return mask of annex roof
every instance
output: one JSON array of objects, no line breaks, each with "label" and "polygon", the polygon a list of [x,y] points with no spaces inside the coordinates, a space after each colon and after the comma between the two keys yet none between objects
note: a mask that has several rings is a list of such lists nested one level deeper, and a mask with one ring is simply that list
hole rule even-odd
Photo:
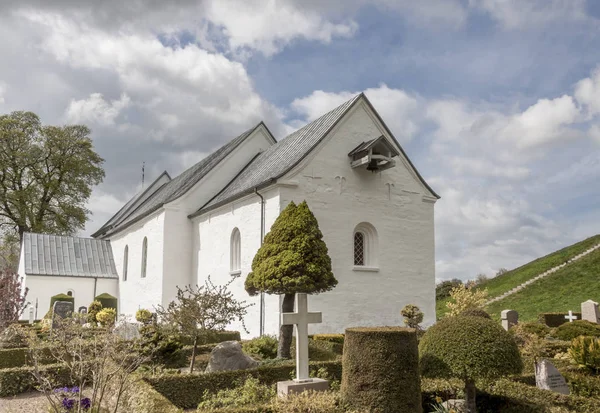
[{"label": "annex roof", "polygon": [[64,276],[75,277],[86,277],[119,279],[116,268],[110,243],[109,241],[86,238],[30,233],[24,233],[23,241],[24,269],[26,275]]}]

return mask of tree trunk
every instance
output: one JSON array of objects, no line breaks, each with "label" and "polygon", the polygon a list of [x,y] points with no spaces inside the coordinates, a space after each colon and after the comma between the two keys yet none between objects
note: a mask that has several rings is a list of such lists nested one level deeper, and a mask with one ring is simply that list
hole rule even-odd
[{"label": "tree trunk", "polygon": [[[291,347],[293,335],[293,325],[281,325],[280,328],[277,358],[291,359]],[[295,294],[285,294],[282,304],[281,311],[283,313],[290,312],[294,311]]]},{"label": "tree trunk", "polygon": [[476,413],[476,389],[474,381],[470,379],[465,380],[465,397],[466,413]]},{"label": "tree trunk", "polygon": [[198,337],[196,336],[195,335],[194,339],[192,352],[190,364],[190,375],[191,373],[192,375],[195,364],[195,360],[197,349]]}]

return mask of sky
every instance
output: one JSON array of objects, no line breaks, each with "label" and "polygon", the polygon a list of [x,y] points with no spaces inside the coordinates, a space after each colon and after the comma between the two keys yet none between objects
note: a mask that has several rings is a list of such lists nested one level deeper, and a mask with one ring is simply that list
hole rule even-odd
[{"label": "sky", "polygon": [[164,169],[175,176],[262,119],[278,139],[360,92],[365,92],[423,176],[441,197],[435,206],[436,279],[472,279],[481,273],[492,277],[500,267],[511,268],[600,232],[600,3],[593,0],[268,0],[130,0],[83,1],[79,0],[0,0],[0,114],[22,109],[37,113],[45,124],[86,124],[91,128],[95,149],[105,160],[106,180],[94,190],[88,207],[94,214],[81,235],[89,236],[141,188],[141,168],[144,161],[147,181],[155,179]]}]

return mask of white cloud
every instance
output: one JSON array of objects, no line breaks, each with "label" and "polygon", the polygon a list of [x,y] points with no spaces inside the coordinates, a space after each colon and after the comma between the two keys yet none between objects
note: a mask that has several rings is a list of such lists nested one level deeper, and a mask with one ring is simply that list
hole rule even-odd
[{"label": "white cloud", "polygon": [[77,100],[72,100],[69,105],[66,111],[66,118],[69,122],[76,123],[88,123],[97,124],[103,126],[115,125],[115,120],[122,110],[128,107],[130,103],[130,99],[126,94],[122,94],[119,100],[106,101],[101,93],[92,93],[87,99]]},{"label": "white cloud", "polygon": [[600,113],[600,67],[597,67],[591,74],[590,76],[577,82],[574,95],[577,101],[587,109],[589,116],[593,116]]}]

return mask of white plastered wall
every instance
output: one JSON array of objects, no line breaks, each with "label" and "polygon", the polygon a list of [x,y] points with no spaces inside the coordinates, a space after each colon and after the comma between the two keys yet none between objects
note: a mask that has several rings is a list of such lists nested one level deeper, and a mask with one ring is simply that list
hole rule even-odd
[{"label": "white plastered wall", "polygon": [[[224,284],[235,278],[230,287],[236,298],[255,304],[249,310],[244,322],[250,334],[246,334],[238,323],[232,324],[228,329],[239,330],[244,338],[259,336],[260,326],[260,297],[250,297],[244,289],[244,282],[247,275],[251,270],[252,261],[260,245],[261,223],[260,217],[261,211],[260,198],[256,195],[249,195],[225,206],[216,209],[194,219],[194,237],[193,252],[198,284],[203,286],[209,274],[214,285]],[[265,295],[265,334],[276,334],[279,328],[279,296]],[[272,188],[267,191],[259,191],[265,200],[265,234],[269,231],[271,226],[279,214],[279,188]],[[239,228],[241,240],[241,273],[237,275],[230,275],[230,243],[232,231],[235,227]]]},{"label": "white plastered wall", "polygon": [[[402,325],[401,308],[407,304],[417,304],[425,314],[425,324],[435,322],[434,206],[432,194],[420,183],[406,161],[396,158],[396,166],[380,173],[352,169],[347,154],[362,142],[385,135],[385,131],[365,104],[359,103],[344,118],[314,152],[284,178],[298,183],[298,188],[281,188],[281,206],[282,210],[292,200],[298,203],[305,199],[318,220],[332,259],[333,271],[339,283],[332,291],[309,297],[309,310],[323,312],[323,323],[309,327],[311,332],[343,332],[346,327],[357,326]],[[374,226],[378,234],[377,272],[357,271],[353,264],[353,230],[360,222],[368,222]]]}]

